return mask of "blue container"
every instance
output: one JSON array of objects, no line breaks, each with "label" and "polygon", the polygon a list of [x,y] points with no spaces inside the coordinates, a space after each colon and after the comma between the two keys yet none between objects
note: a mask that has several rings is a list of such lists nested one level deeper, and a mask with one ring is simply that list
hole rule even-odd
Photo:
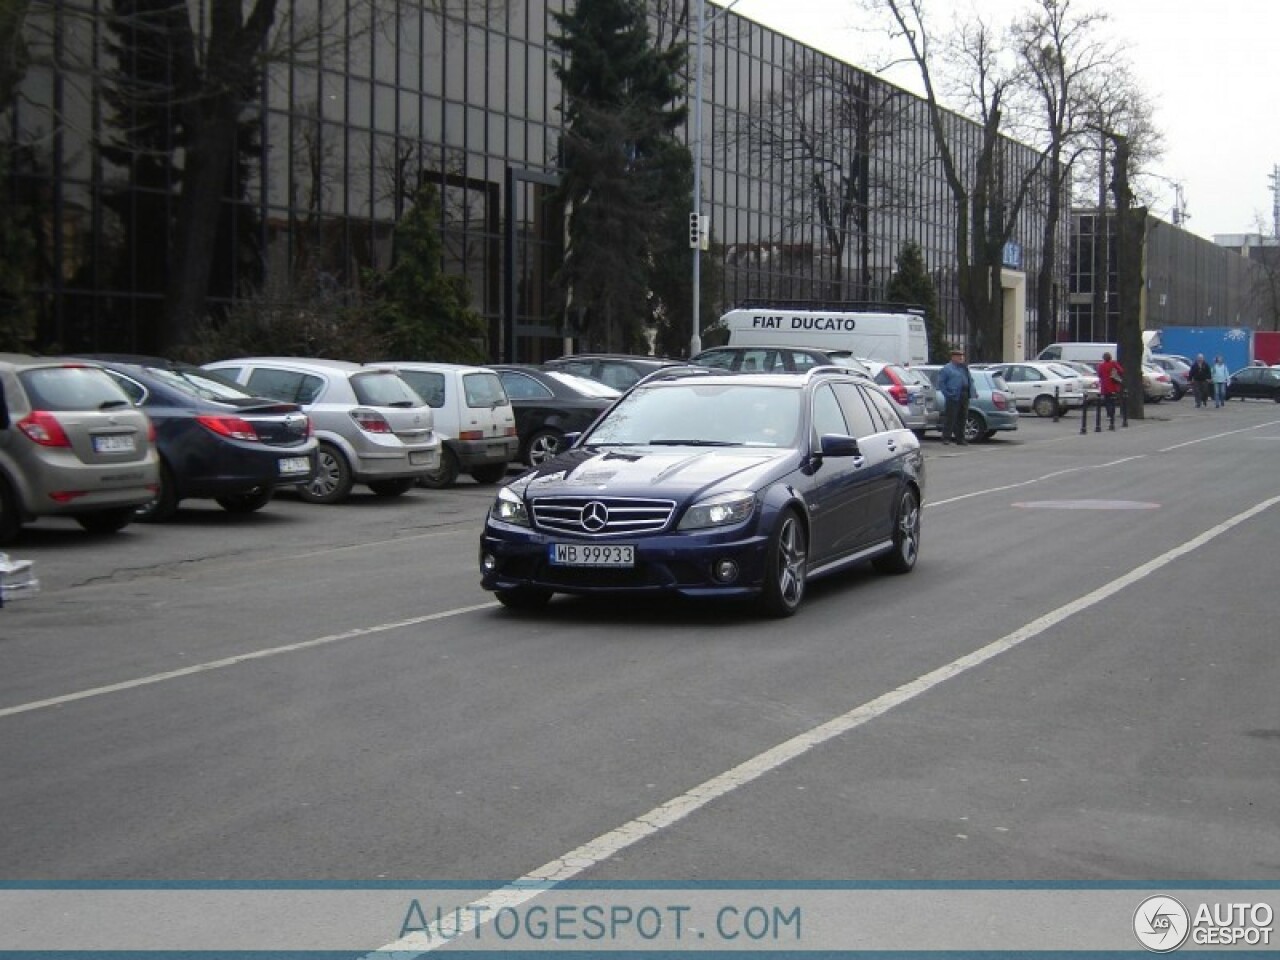
[{"label": "blue container", "polygon": [[1222,355],[1228,367],[1233,372],[1250,364],[1252,356],[1252,331],[1247,328],[1235,327],[1165,327],[1160,330],[1160,347],[1151,351],[1155,353],[1182,355],[1193,361],[1197,354],[1202,354],[1211,365],[1218,354]]}]

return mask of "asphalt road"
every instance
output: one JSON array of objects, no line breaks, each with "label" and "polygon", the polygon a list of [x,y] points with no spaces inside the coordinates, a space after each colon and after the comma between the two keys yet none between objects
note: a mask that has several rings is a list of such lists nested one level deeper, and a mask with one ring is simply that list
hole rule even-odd
[{"label": "asphalt road", "polygon": [[234,517],[203,503],[188,504],[173,522],[92,538],[70,523],[40,521],[8,552],[35,562],[42,593],[0,610],[0,875],[5,880],[513,879],[547,866],[585,880],[1280,880],[1280,643],[1274,595],[1280,515],[1280,406],[1256,401],[1203,412],[1186,402],[1159,405],[1125,431],[1079,434],[1079,421],[1024,419],[1021,431],[982,446],[944,447],[930,438],[922,558],[913,575],[884,578],[864,569],[814,585],[798,617],[778,623],[737,607],[557,600],[540,615],[514,615],[477,587],[476,538],[493,489],[471,485],[319,508],[282,496],[256,516]]}]

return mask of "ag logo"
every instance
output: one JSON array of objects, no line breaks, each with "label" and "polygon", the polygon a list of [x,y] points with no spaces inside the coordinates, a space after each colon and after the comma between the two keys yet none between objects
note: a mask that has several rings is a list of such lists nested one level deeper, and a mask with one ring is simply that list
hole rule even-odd
[{"label": "ag logo", "polygon": [[1136,910],[1133,921],[1134,931],[1141,944],[1150,951],[1161,953],[1173,951],[1182,945],[1188,935],[1190,923],[1189,914],[1179,901],[1169,896],[1157,895],[1144,900]]}]

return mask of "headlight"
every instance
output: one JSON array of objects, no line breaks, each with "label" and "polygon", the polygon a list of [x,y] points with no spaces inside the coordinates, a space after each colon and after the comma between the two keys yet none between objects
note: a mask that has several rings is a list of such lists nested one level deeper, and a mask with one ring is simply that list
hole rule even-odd
[{"label": "headlight", "polygon": [[526,527],[530,526],[528,515],[523,500],[508,488],[504,487],[498,493],[491,513],[496,520],[507,523]]},{"label": "headlight", "polygon": [[711,497],[692,506],[687,512],[679,524],[678,529],[689,530],[737,524],[749,520],[755,508],[756,498],[754,493],[739,491]]}]

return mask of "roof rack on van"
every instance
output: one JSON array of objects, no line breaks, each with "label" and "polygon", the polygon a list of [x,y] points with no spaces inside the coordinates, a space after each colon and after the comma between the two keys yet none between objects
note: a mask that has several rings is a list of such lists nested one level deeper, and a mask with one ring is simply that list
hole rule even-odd
[{"label": "roof rack on van", "polygon": [[748,299],[739,303],[734,309],[769,309],[852,312],[875,312],[924,314],[924,307],[920,305],[885,301],[812,300],[798,299]]}]

